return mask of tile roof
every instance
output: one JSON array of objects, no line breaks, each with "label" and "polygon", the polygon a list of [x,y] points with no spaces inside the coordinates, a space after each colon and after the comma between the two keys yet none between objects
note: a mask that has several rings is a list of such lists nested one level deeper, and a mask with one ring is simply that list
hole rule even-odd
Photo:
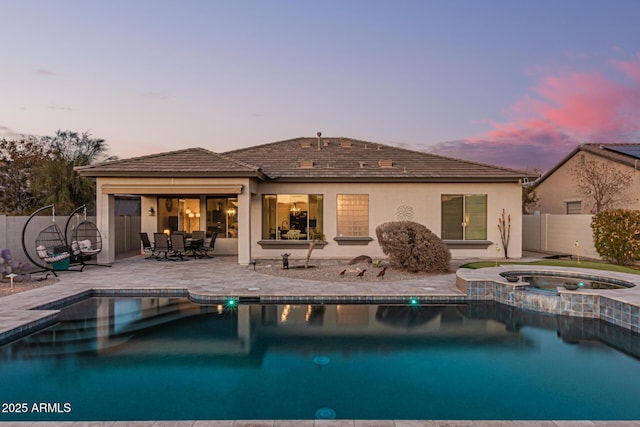
[{"label": "tile roof", "polygon": [[229,151],[223,154],[227,157],[256,165],[271,179],[282,181],[399,181],[472,182],[514,181],[530,175],[526,172],[457,159],[371,142],[341,137],[337,138],[321,137],[318,150],[318,138],[302,137]]},{"label": "tile roof", "polygon": [[127,159],[106,162],[76,168],[79,174],[85,176],[158,177],[162,176],[185,177],[255,177],[265,180],[297,182],[327,181],[340,182],[390,181],[401,182],[515,182],[524,177],[535,178],[526,172],[457,159],[366,141],[344,138],[321,138],[319,151],[317,138],[303,137],[239,149],[220,154],[201,148],[193,148]]},{"label": "tile roof", "polygon": [[114,160],[76,168],[79,174],[85,176],[120,176],[153,177],[167,176],[202,177],[245,177],[249,176],[264,177],[257,167],[202,148],[186,149],[120,160]]}]

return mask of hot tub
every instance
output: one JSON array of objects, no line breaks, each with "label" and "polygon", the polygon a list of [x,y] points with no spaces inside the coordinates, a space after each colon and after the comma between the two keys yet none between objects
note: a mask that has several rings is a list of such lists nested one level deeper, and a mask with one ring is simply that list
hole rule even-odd
[{"label": "hot tub", "polygon": [[522,282],[528,284],[524,287],[528,289],[549,292],[557,292],[557,287],[563,287],[568,290],[590,289],[609,290],[615,290],[631,288],[635,286],[635,284],[622,280],[608,277],[577,273],[542,271],[508,271],[500,274],[510,282]]}]

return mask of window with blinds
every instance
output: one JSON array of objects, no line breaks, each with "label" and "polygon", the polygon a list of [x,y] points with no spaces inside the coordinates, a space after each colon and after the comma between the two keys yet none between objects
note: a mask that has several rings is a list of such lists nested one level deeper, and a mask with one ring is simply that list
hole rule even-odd
[{"label": "window with blinds", "polygon": [[487,240],[487,195],[473,195],[441,195],[441,238],[448,240]]}]

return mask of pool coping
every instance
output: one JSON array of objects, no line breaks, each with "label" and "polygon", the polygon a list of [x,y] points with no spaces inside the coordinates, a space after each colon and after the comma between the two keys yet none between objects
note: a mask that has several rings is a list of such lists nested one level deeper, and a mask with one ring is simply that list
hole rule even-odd
[{"label": "pool coping", "polygon": [[[27,320],[11,328],[0,331],[0,345],[3,345],[56,323],[61,309],[75,303],[91,298],[106,297],[110,298],[127,297],[179,297],[186,298],[193,303],[205,305],[226,304],[231,299],[241,304],[408,304],[411,299],[416,300],[416,304],[461,304],[469,302],[465,296],[456,294],[444,295],[330,295],[315,296],[313,295],[281,296],[239,293],[211,294],[196,292],[183,288],[166,289],[152,288],[98,288],[85,290],[40,304],[28,309],[30,313]],[[6,316],[22,318],[25,310],[9,311],[0,313],[0,320]]]},{"label": "pool coping", "polygon": [[68,427],[90,426],[95,427],[640,427],[640,421],[623,420],[619,421],[597,420],[593,421],[587,420],[362,420],[341,419],[337,420],[202,420],[172,421],[125,421],[103,422],[0,422],[0,426],[5,427],[15,426]]},{"label": "pool coping", "polygon": [[[58,309],[90,297],[186,297],[196,304],[221,304],[232,298],[241,303],[284,304],[408,304],[410,299],[417,299],[419,304],[458,304],[486,300],[497,302],[523,309],[555,314],[600,319],[640,334],[640,276],[616,272],[606,272],[606,276],[595,274],[593,269],[523,265],[519,269],[517,264],[479,269],[460,268],[456,272],[407,281],[387,282],[383,286],[392,288],[393,292],[377,290],[363,292],[360,284],[346,286],[337,282],[322,282],[297,279],[286,279],[254,272],[244,266],[219,264],[243,285],[223,287],[219,282],[204,284],[199,281],[154,286],[139,280],[129,287],[104,285],[104,276],[94,269],[90,274],[94,283],[85,280],[87,273],[62,275],[59,283],[21,293],[3,297],[0,301],[9,303],[0,314],[0,346],[57,322]],[[555,275],[567,274],[594,277],[607,277],[635,284],[633,288],[614,290],[574,290],[558,289],[558,295],[530,292],[523,292],[524,284],[509,282],[501,275],[509,272],[529,273],[544,272]],[[123,262],[119,270],[113,269],[117,276],[127,273],[126,266],[153,266],[136,260],[132,263]],[[264,287],[265,281],[284,282],[277,289]],[[189,266],[211,266],[205,263],[194,263]],[[370,287],[382,283],[362,282]],[[440,286],[427,286],[437,279]],[[160,263],[160,275],[166,267]],[[226,274],[224,279],[231,281],[232,277]],[[536,298],[526,296],[536,294]]]}]

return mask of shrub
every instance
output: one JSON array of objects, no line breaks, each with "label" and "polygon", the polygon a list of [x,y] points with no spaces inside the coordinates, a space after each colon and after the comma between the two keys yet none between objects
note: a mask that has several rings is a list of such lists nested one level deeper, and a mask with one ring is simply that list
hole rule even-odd
[{"label": "shrub", "polygon": [[433,272],[448,272],[451,256],[450,251],[440,238],[423,225],[415,222],[407,221],[383,223],[376,228],[377,239],[385,255],[387,255],[393,264],[405,270],[412,272],[424,271]]},{"label": "shrub", "polygon": [[600,256],[609,261],[619,265],[624,265],[640,258],[640,211],[636,211],[620,209],[601,212],[594,216],[591,223],[594,239],[594,245]]},{"label": "shrub", "polygon": [[10,249],[0,249],[0,279],[6,278],[10,274],[16,274],[19,280],[30,280],[30,273],[29,271],[31,267],[30,264],[16,261],[13,257]]}]

